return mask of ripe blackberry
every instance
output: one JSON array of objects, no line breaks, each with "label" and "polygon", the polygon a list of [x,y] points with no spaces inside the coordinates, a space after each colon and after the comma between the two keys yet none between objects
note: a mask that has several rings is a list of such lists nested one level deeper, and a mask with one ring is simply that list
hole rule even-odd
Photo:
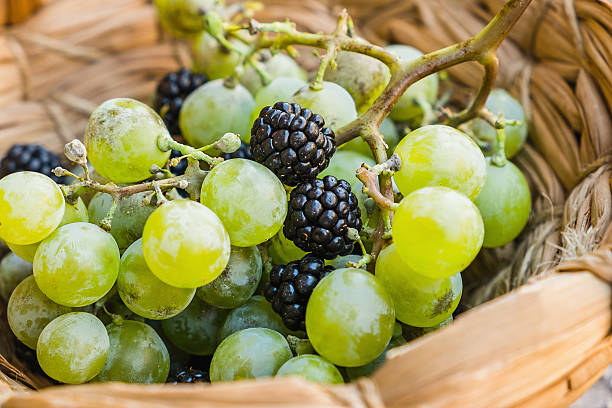
[{"label": "ripe blackberry", "polygon": [[286,265],[275,265],[270,272],[270,280],[264,288],[264,294],[267,300],[271,302],[274,311],[281,316],[285,325],[292,330],[305,330],[305,317],[307,302],[318,282],[333,270],[333,266],[325,265],[324,259],[308,254],[300,260],[292,262]]},{"label": "ripe blackberry", "polygon": [[361,213],[356,196],[351,191],[351,186],[347,181],[338,179],[333,176],[327,176],[322,179],[317,179],[300,184],[291,191],[288,211],[283,230],[285,236],[301,249],[327,259],[332,259],[340,255],[346,255],[352,252],[355,240],[349,233],[349,227],[359,231],[362,227]]},{"label": "ripe blackberry", "polygon": [[158,83],[154,103],[154,109],[160,114],[172,136],[181,135],[179,124],[179,114],[183,103],[187,96],[197,88],[202,85],[208,80],[204,74],[194,73],[190,69],[183,68],[177,71],[169,73]]},{"label": "ripe blackberry", "polygon": [[274,172],[285,185],[292,186],[313,179],[328,166],[330,160],[336,149],[335,136],[331,129],[324,127],[324,119],[319,115],[294,103],[278,102],[272,107],[268,106],[262,109],[252,128],[250,146],[254,160],[264,165]]},{"label": "ripe blackberry", "polygon": [[31,171],[41,173],[48,176],[58,183],[62,183],[65,179],[55,176],[52,172],[53,169],[61,165],[60,160],[58,156],[39,145],[34,144],[26,145],[17,144],[12,146],[0,163],[0,172],[1,176],[21,171]]},{"label": "ripe blackberry", "polygon": [[232,153],[226,153],[222,154],[222,157],[226,160],[234,158],[250,159],[251,161],[253,158],[251,152],[251,150],[250,145],[242,141],[239,149]]},{"label": "ripe blackberry", "polygon": [[210,382],[209,374],[204,371],[192,368],[189,368],[178,373],[168,378],[167,382],[176,384],[179,383],[206,383]]}]

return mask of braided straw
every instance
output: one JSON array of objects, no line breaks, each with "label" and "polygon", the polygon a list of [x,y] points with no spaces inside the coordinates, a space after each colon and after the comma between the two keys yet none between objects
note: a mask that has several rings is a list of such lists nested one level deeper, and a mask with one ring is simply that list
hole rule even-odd
[{"label": "braided straw", "polygon": [[[502,248],[483,251],[465,274],[463,303],[470,307],[481,305],[462,314],[453,324],[393,351],[387,363],[373,377],[345,386],[324,387],[295,379],[260,380],[210,386],[149,386],[102,384],[73,387],[51,387],[37,393],[23,390],[51,385],[42,377],[29,371],[15,356],[15,342],[4,320],[0,320],[0,407],[231,407],[388,407],[421,406],[444,407],[545,407],[569,405],[597,379],[612,360],[612,340],[607,337],[611,324],[612,240],[612,195],[610,181],[612,168],[612,6],[608,0],[543,0],[533,2],[499,50],[500,69],[496,84],[511,91],[525,107],[530,126],[529,145],[513,160],[527,176],[533,199],[533,210],[527,228],[514,242]],[[0,31],[0,153],[16,142],[37,142],[59,151],[64,141],[82,135],[89,113],[100,101],[122,95],[148,101],[159,77],[188,61],[185,50],[161,35],[151,5],[145,0],[87,0],[46,0],[47,4],[26,22]],[[347,6],[362,35],[377,43],[406,43],[428,52],[467,38],[478,32],[502,5],[504,0],[306,0],[295,2],[268,0],[258,19],[265,21],[291,19],[306,31],[332,31],[336,12]],[[470,63],[447,70],[454,88],[451,102],[462,107],[474,94],[483,72],[479,65]]]}]

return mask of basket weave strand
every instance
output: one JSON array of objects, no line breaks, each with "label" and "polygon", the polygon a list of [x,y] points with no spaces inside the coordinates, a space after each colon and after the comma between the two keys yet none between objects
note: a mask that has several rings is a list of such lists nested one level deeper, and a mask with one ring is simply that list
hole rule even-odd
[{"label": "basket weave strand", "polygon": [[[0,321],[0,407],[172,407],[284,406],[377,407],[421,406],[444,407],[559,407],[569,405],[597,379],[612,360],[610,329],[612,315],[610,282],[612,275],[612,195],[610,187],[612,146],[612,6],[608,0],[547,0],[533,2],[498,52],[501,62],[497,85],[510,90],[525,106],[530,126],[530,143],[514,160],[527,176],[533,199],[533,211],[527,228],[515,242],[496,250],[484,250],[465,275],[464,305],[477,307],[461,315],[453,324],[392,352],[389,361],[371,379],[344,386],[323,387],[295,379],[261,380],[211,386],[135,386],[112,384],[48,388],[40,392],[23,393],[29,387],[44,387],[50,384],[16,359],[15,341],[4,321]],[[91,109],[110,97],[127,96],[147,101],[159,77],[187,61],[185,49],[163,36],[157,25],[154,12],[146,0],[88,0],[86,8],[81,0],[47,0],[45,6],[27,21],[0,32],[0,79],[0,108],[0,153],[16,142],[39,142],[59,151],[64,141],[81,135]],[[332,1],[304,0],[297,4],[279,0],[267,0],[265,9],[256,17],[263,21],[293,19],[302,30],[330,32],[335,23],[335,13],[346,6],[364,36],[377,43],[400,42],[430,51],[467,38],[479,31],[501,6],[504,0],[358,0]],[[475,63],[448,69],[453,85],[452,103],[464,105],[477,89],[483,70]],[[538,278],[512,293],[479,305]]]}]

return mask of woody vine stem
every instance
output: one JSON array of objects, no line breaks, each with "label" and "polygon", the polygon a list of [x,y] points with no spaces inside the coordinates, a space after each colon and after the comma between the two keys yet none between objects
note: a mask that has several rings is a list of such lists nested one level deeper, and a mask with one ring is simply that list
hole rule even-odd
[{"label": "woody vine stem", "polygon": [[[260,49],[283,50],[295,56],[293,45],[309,46],[325,50],[326,54],[321,57],[321,64],[315,79],[310,85],[313,90],[320,88],[325,70],[335,63],[334,59],[338,51],[350,51],[368,55],[381,61],[389,67],[391,77],[387,86],[368,110],[359,117],[336,132],[337,146],[360,136],[369,146],[378,165],[371,168],[363,167],[357,170],[357,176],[364,184],[364,190],[381,209],[381,217],[375,232],[371,259],[375,259],[389,237],[389,229],[394,203],[391,176],[400,164],[396,158],[388,159],[384,139],[377,128],[409,86],[428,75],[467,61],[476,61],[484,67],[483,81],[472,103],[463,111],[440,118],[439,122],[453,126],[457,126],[478,116],[488,117],[483,107],[488,95],[494,84],[498,68],[498,60],[495,54],[499,46],[532,0],[509,0],[482,31],[470,39],[433,52],[407,63],[402,63],[395,54],[361,39],[353,37],[353,23],[345,10],[340,14],[335,30],[330,34],[299,32],[293,23],[287,22],[260,23],[252,19],[247,25],[225,24],[216,13],[207,13],[204,17],[206,30],[222,44],[235,51],[241,56],[244,63],[254,64],[252,56]],[[204,179],[202,175],[196,175],[189,179],[183,176],[126,187],[98,184],[86,178],[80,178],[79,186],[109,193],[115,198],[143,191],[157,191]],[[192,148],[172,141],[163,140],[158,145],[178,150],[193,160],[203,160],[214,166],[218,161],[206,156]],[[229,35],[249,44],[249,51],[243,53],[231,46],[227,39]],[[241,34],[246,30],[250,33],[249,39]]]}]

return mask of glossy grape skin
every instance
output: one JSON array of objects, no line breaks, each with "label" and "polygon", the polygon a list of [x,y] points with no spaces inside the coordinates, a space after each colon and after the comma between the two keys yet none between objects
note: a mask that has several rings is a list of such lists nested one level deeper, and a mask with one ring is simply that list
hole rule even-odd
[{"label": "glossy grape skin", "polygon": [[393,301],[397,319],[406,324],[419,327],[431,327],[439,324],[450,317],[459,304],[462,292],[462,279],[459,273],[446,278],[438,279],[432,279],[415,273],[410,266],[405,263],[398,253],[394,243],[381,251],[376,261],[376,277],[383,286]]},{"label": "glossy grape skin", "polygon": [[[120,250],[124,250],[137,240],[142,237],[144,226],[148,218],[157,207],[152,204],[146,204],[144,200],[150,196],[151,192],[143,192],[124,197],[119,201],[112,220],[110,233],[114,238]],[[89,205],[89,217],[91,223],[98,224],[107,216],[113,202],[111,195],[104,193],[97,193],[92,199]]]},{"label": "glossy grape skin", "polygon": [[[194,64],[194,71],[206,74],[209,80],[213,80],[225,78],[233,74],[236,67],[240,60],[240,56],[235,52],[224,47],[213,37],[207,32],[202,32],[195,40],[192,47],[192,53]],[[231,37],[228,41],[232,46],[243,52],[248,52],[248,46],[239,40]]]},{"label": "glossy grape skin", "polygon": [[44,328],[38,340],[37,347],[38,362],[45,373],[50,377],[61,382],[71,384],[81,384],[93,379],[103,368],[106,362],[109,351],[109,338],[106,330],[101,321],[91,314],[82,312],[71,312],[56,318]]},{"label": "glossy grape skin", "polygon": [[337,65],[336,69],[328,68],[325,73],[325,80],[336,83],[341,86],[349,92],[354,100],[359,113],[362,113],[369,108],[376,99],[382,92],[389,81],[391,76],[388,67],[382,62],[372,57],[358,53],[347,51],[339,51],[335,59]]},{"label": "glossy grape skin", "polygon": [[371,156],[362,154],[351,150],[341,150],[337,151],[332,158],[329,165],[324,171],[320,173],[318,177],[322,178],[328,175],[332,175],[337,178],[347,180],[351,185],[352,191],[358,199],[359,207],[361,211],[361,218],[365,225],[368,215],[364,203],[368,196],[362,192],[363,184],[356,176],[356,170],[364,163],[373,167],[376,163]]},{"label": "glossy grape skin", "polygon": [[300,376],[309,381],[320,383],[339,384],[344,383],[343,377],[337,368],[332,364],[323,358],[317,355],[305,354],[290,359],[280,367],[276,375],[281,376],[295,375]]},{"label": "glossy grape skin", "polygon": [[392,232],[393,240],[402,259],[417,273],[427,277],[440,279],[454,275],[467,267],[478,253],[483,243],[484,227],[482,219],[476,206],[464,195],[446,187],[426,187],[411,193],[402,200],[395,212]]},{"label": "glossy grape skin", "polygon": [[486,160],[478,147],[468,136],[453,128],[442,125],[428,125],[420,128],[412,132],[399,142],[395,150],[401,160],[401,169],[394,174],[394,179],[400,191],[405,195],[424,187],[433,186],[447,187],[459,191],[473,200],[478,194],[484,185],[486,178]]},{"label": "glossy grape skin", "polygon": [[13,292],[9,300],[7,308],[7,317],[9,325],[13,333],[19,340],[31,349],[36,349],[38,338],[46,325],[54,319],[73,310],[68,307],[62,306],[52,301],[43,294],[37,286],[33,276],[29,276],[19,283]]},{"label": "glossy grape skin", "polygon": [[[439,79],[438,74],[432,74],[411,85],[404,93],[392,109],[389,116],[394,120],[401,122],[409,122],[412,128],[420,126],[426,112],[419,103],[431,105],[436,101],[439,87]],[[397,54],[400,58],[401,62],[405,64],[421,57],[423,53],[415,48],[405,45],[388,45],[386,49]]]},{"label": "glossy grape skin", "polygon": [[41,291],[52,300],[64,306],[77,307],[88,305],[102,298],[114,286],[119,270],[120,256],[118,247],[112,236],[93,224],[79,222],[63,226],[42,242],[37,250],[33,265],[34,276]]},{"label": "glossy grape skin", "polygon": [[282,228],[287,212],[287,194],[280,180],[266,167],[254,161],[246,159],[231,159],[216,166],[209,172],[202,185],[200,201],[218,215],[229,234],[233,246],[247,247],[257,245],[264,242],[275,235]]},{"label": "glossy grape skin", "polygon": [[112,323],[106,327],[110,343],[110,348],[106,364],[97,377],[97,381],[106,382],[117,381],[128,383],[164,383],[168,376],[170,365],[170,357],[167,349],[163,341],[153,328],[144,323],[126,320],[118,323]]},{"label": "glossy grape skin", "polygon": [[142,249],[142,240],[139,239],[128,248],[121,258],[120,270],[117,280],[118,293],[125,304],[131,311],[145,318],[157,320],[170,318],[182,312],[191,302],[195,294],[195,289],[178,288],[165,284],[151,272],[145,261]]},{"label": "glossy grape skin", "polygon": [[323,117],[325,121],[325,127],[328,127],[335,132],[340,128],[357,118],[357,112],[354,101],[349,93],[339,85],[332,82],[324,81],[321,90],[312,90],[309,85],[304,86],[291,97],[291,102],[297,103],[303,108],[307,108]]},{"label": "glossy grape skin", "polygon": [[302,79],[286,77],[278,77],[273,80],[267,85],[259,89],[255,97],[255,106],[250,119],[251,124],[255,121],[262,109],[267,106],[272,106],[277,102],[289,100],[293,94],[306,85],[306,82]]},{"label": "glossy grape skin", "polygon": [[[518,153],[525,143],[527,136],[528,130],[525,113],[519,102],[504,89],[493,89],[489,95],[485,104],[485,108],[496,115],[503,114],[503,119],[510,120],[518,120],[522,122],[515,125],[505,125],[505,153],[508,158],[512,158]],[[494,128],[482,119],[474,119],[469,125],[477,138],[490,142],[493,148],[491,149],[493,152],[497,142],[496,132]]]},{"label": "glossy grape skin", "polygon": [[508,161],[502,168],[492,164],[488,159],[487,168],[487,180],[482,190],[474,201],[483,219],[485,232],[483,246],[491,248],[505,245],[518,236],[525,226],[529,217],[531,206],[531,197],[529,187],[525,177],[519,169],[512,163]]},{"label": "glossy grape skin", "polygon": [[[307,80],[306,73],[297,63],[293,58],[283,53],[279,53],[273,56],[267,56],[267,59],[261,63],[261,67],[269,76],[273,80],[281,77],[298,79],[303,82]],[[260,76],[251,65],[247,65],[244,72],[240,77],[240,81],[253,95],[257,95],[264,86]]]},{"label": "glossy grape skin", "polygon": [[282,333],[283,335],[294,334],[298,334],[285,327],[280,316],[274,312],[270,304],[263,296],[255,295],[243,305],[231,311],[228,315],[219,332],[219,342],[234,333],[249,328],[267,328]]},{"label": "glossy grape skin", "polygon": [[162,321],[162,326],[165,336],[175,345],[180,349],[194,355],[212,355],[218,343],[218,334],[224,322],[228,312],[225,310],[216,308],[205,303],[195,296],[189,306],[182,312],[173,318]]},{"label": "glossy grape skin", "polygon": [[374,276],[363,270],[352,268],[345,268],[336,270],[321,280],[314,290],[308,302],[306,313],[306,331],[314,349],[322,356],[334,364],[346,367],[360,366],[369,363],[382,353],[391,338],[395,322],[395,315],[391,299]]},{"label": "glossy grape skin", "polygon": [[204,285],[212,281],[220,275],[227,264],[230,254],[230,241],[229,236],[218,216],[205,206],[191,200],[176,200],[164,204],[155,210],[145,224],[142,243],[145,260],[152,272],[161,280],[169,285],[181,288],[196,288]]},{"label": "glossy grape skin", "polygon": [[239,134],[245,142],[249,140],[251,127],[250,118],[255,105],[254,99],[245,87],[237,83],[233,88],[226,87],[223,80],[219,79],[207,83],[198,88],[187,97],[180,111],[179,120],[181,130],[188,143],[197,148],[214,143],[228,132]]},{"label": "glossy grape skin", "polygon": [[177,37],[190,37],[204,31],[204,22],[199,10],[211,11],[215,9],[216,4],[216,0],[155,0],[158,17],[163,27],[169,32]]},{"label": "glossy grape skin", "polygon": [[213,355],[210,368],[210,377],[212,383],[273,376],[284,363],[292,357],[292,352],[285,338],[278,332],[264,328],[250,328],[235,333],[223,340]]},{"label": "glossy grape skin", "polygon": [[32,274],[32,264],[24,260],[20,257],[13,253],[9,253],[4,256],[0,262],[0,297],[7,303],[11,294],[19,283]]},{"label": "glossy grape skin", "polygon": [[[65,204],[65,211],[62,220],[58,226],[58,228],[71,223],[80,222],[88,222],[89,220],[87,208],[82,199],[78,196],[77,201],[74,205],[67,202]],[[25,245],[7,244],[12,251],[23,259],[31,263],[34,259],[35,254],[41,242]]]},{"label": "glossy grape skin", "polygon": [[281,228],[277,234],[268,241],[268,247],[267,245],[268,254],[274,264],[286,264],[295,260],[301,259],[306,253],[295,245],[294,243],[286,238]]},{"label": "glossy grape skin", "polygon": [[151,177],[150,169],[153,164],[163,168],[170,155],[170,151],[163,152],[158,146],[158,137],[171,138],[161,117],[152,109],[141,102],[127,98],[118,98],[108,100],[96,108],[90,116],[84,138],[84,142],[87,149],[89,159],[99,174],[105,178],[116,183],[133,183],[142,181]]},{"label": "glossy grape skin", "polygon": [[9,174],[0,180],[0,237],[8,243],[23,245],[33,244],[42,240],[55,230],[63,218],[65,209],[65,203],[63,195],[57,184],[50,178],[39,173],[31,172],[20,172]]},{"label": "glossy grape skin", "polygon": [[197,289],[197,295],[205,302],[216,307],[226,309],[232,309],[240,306],[245,303],[251,298],[258,286],[261,279],[263,263],[258,248],[255,246],[251,247],[232,247],[228,264],[220,276],[210,283]]}]

